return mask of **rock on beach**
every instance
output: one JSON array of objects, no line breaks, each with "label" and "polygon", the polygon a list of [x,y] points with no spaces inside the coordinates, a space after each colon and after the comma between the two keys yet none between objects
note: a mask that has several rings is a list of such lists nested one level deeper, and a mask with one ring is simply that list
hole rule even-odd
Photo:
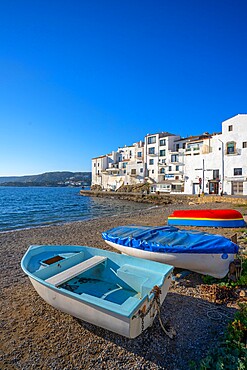
[{"label": "rock on beach", "polygon": [[[70,244],[85,245],[112,250],[101,238],[101,233],[110,228],[122,225],[133,224],[157,226],[166,224],[167,216],[175,209],[184,208],[184,205],[176,205],[171,204],[151,207],[138,212],[120,217],[110,217],[55,226],[10,232],[0,233],[0,282],[1,292],[0,369],[146,369],[156,369],[179,370],[188,369],[191,362],[197,363],[207,354],[208,350],[219,343],[229,320],[233,317],[236,309],[225,305],[217,305],[202,299],[200,292],[202,282],[201,275],[194,273],[190,273],[173,283],[161,309],[161,316],[164,323],[168,322],[176,330],[177,336],[172,340],[163,333],[157,318],[152,326],[136,339],[128,339],[85,322],[79,322],[74,318],[55,309],[42,300],[33,288],[29,280],[22,271],[20,265],[21,258],[29,246],[33,244]],[[235,229],[218,229],[206,230],[229,237],[235,233],[241,236],[241,230]],[[196,204],[187,204],[185,208],[196,208]],[[217,204],[217,208],[226,208],[226,204]],[[206,204],[202,206],[209,209],[212,204]]]}]

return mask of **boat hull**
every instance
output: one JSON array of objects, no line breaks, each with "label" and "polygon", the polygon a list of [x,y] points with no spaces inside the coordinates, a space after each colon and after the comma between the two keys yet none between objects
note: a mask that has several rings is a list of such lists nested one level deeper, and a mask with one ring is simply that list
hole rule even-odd
[{"label": "boat hull", "polygon": [[238,246],[230,240],[222,236],[193,230],[181,230],[173,226],[162,226],[154,227],[148,226],[131,225],[127,226],[120,226],[109,230],[102,233],[102,236],[106,243],[125,254],[171,265],[178,268],[186,269],[218,278],[223,278],[229,272],[229,264],[233,261],[235,256],[238,251]]},{"label": "boat hull", "polygon": [[[56,290],[45,286],[33,278],[29,277],[32,284],[37,293],[50,305],[55,308],[74,317],[105,329],[129,338],[135,338],[141,334],[145,330],[152,325],[157,313],[155,309],[151,309],[148,315],[144,318],[143,325],[138,313],[150,304],[149,299],[145,300],[141,307],[136,311],[134,315],[129,318],[106,310],[102,308],[94,306],[82,301],[76,300],[68,295],[62,294]],[[166,280],[164,285],[161,288],[160,303],[162,304],[168,292],[171,281],[171,274]]]},{"label": "boat hull", "polygon": [[188,253],[190,254],[182,253],[163,253],[151,252],[135,248],[123,246],[122,245],[105,240],[107,244],[124,254],[140,258],[142,258],[171,265],[177,268],[180,268],[196,272],[205,275],[209,275],[213,277],[221,279],[226,276],[229,270],[229,265],[234,259],[235,254],[198,254]]},{"label": "boat hull", "polygon": [[168,225],[185,226],[198,226],[213,227],[232,228],[245,227],[246,224],[241,213],[235,210],[228,209],[212,210],[177,210],[172,213],[168,218]]},{"label": "boat hull", "polygon": [[[167,294],[170,285],[173,268],[170,266],[143,260],[96,248],[75,246],[31,246],[22,259],[21,265],[23,270],[28,276],[37,293],[49,304],[53,307],[82,320],[127,337],[134,338],[141,334],[143,330],[152,325],[157,312],[157,307],[153,304],[156,292],[153,288],[158,286],[160,304],[162,304]],[[140,317],[140,312],[147,312],[144,318]],[[147,308],[151,306],[150,312]]]}]

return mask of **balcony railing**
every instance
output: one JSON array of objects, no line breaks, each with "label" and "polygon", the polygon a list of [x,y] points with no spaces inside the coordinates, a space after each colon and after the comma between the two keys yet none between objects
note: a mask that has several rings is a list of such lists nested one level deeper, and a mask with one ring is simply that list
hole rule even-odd
[{"label": "balcony railing", "polygon": [[237,156],[235,155],[241,155],[241,149],[237,148],[234,148],[236,149],[232,152],[230,152],[228,153],[226,148],[225,155],[230,155],[235,156],[233,155]]}]

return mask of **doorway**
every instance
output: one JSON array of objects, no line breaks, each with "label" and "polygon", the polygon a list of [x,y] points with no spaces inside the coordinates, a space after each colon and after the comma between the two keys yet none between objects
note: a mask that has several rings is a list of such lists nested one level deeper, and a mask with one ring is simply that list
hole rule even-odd
[{"label": "doorway", "polygon": [[232,195],[242,195],[243,193],[243,182],[237,181],[233,182],[232,183]]},{"label": "doorway", "polygon": [[209,194],[219,194],[219,182],[217,181],[209,181]]}]

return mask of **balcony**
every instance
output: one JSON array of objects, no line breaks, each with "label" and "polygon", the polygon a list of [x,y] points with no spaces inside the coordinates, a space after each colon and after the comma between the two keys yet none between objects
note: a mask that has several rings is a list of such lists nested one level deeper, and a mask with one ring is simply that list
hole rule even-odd
[{"label": "balcony", "polygon": [[144,160],[144,156],[140,156],[142,157],[135,156],[135,160],[139,161],[143,161]]},{"label": "balcony", "polygon": [[192,148],[193,152],[199,152],[200,151],[200,147],[198,146],[199,147],[194,147]]},{"label": "balcony", "polygon": [[113,168],[108,168],[104,171],[109,172],[119,172],[119,170],[121,169],[117,168],[111,167]]},{"label": "balcony", "polygon": [[183,175],[184,171],[178,170],[174,170],[169,172],[170,174],[171,172],[177,175]]},{"label": "balcony", "polygon": [[234,148],[236,149],[232,152],[229,152],[228,154],[227,150],[226,148],[225,155],[234,156],[241,155],[241,149],[237,148]]},{"label": "balcony", "polygon": [[119,168],[118,163],[110,163],[108,169],[114,169]]},{"label": "balcony", "polygon": [[121,170],[118,168],[107,168],[105,171],[106,174],[115,176],[120,174]]}]

